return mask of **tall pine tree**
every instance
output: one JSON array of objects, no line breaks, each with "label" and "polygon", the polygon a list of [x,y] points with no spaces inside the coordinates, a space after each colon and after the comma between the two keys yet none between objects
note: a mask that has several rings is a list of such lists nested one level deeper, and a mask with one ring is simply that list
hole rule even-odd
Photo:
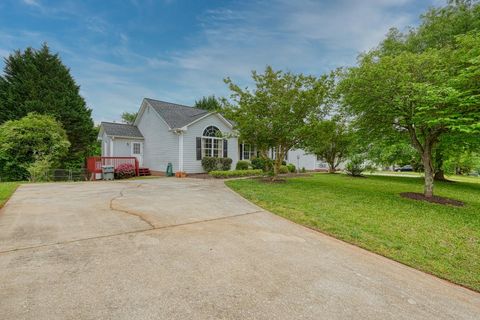
[{"label": "tall pine tree", "polygon": [[63,160],[64,165],[81,164],[84,158],[88,154],[95,139],[94,125],[91,116],[91,109],[87,108],[85,101],[79,94],[79,87],[75,82],[68,69],[62,62],[58,54],[52,54],[47,45],[43,44],[39,51],[30,47],[23,51],[17,50],[5,59],[4,74],[0,76],[0,125],[6,121],[19,119],[31,112],[50,115],[56,118],[63,126],[67,133],[68,139],[71,144],[67,157]]}]

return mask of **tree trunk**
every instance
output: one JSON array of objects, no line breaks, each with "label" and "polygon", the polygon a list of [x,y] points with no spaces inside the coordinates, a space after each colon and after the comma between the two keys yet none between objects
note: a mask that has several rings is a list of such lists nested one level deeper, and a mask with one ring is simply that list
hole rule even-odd
[{"label": "tree trunk", "polygon": [[447,179],[445,177],[443,167],[443,155],[441,151],[437,148],[436,152],[435,153],[435,171],[434,180],[437,181],[447,181]]},{"label": "tree trunk", "polygon": [[413,125],[409,125],[407,128],[413,145],[417,150],[421,156],[425,176],[424,179],[424,196],[427,198],[433,198],[434,180],[434,175],[435,173],[432,158],[432,151],[435,143],[438,142],[438,132],[436,135],[431,133],[430,131],[430,135],[426,135],[424,145],[420,142],[417,136],[415,129]]},{"label": "tree trunk", "polygon": [[437,181],[447,181],[446,177],[445,177],[443,169],[442,169],[435,171],[434,180]]},{"label": "tree trunk", "polygon": [[334,163],[329,163],[329,167],[328,172],[330,173],[334,173],[336,172],[335,165]]},{"label": "tree trunk", "polygon": [[274,164],[272,181],[275,181],[278,175],[280,170],[280,165],[281,167],[284,155],[284,154],[281,150],[281,148],[277,147],[275,151],[275,159]]},{"label": "tree trunk", "polygon": [[422,162],[424,166],[425,181],[424,188],[424,197],[429,198],[433,197],[434,181],[434,170],[432,160],[431,148],[425,148],[425,150],[422,156]]}]

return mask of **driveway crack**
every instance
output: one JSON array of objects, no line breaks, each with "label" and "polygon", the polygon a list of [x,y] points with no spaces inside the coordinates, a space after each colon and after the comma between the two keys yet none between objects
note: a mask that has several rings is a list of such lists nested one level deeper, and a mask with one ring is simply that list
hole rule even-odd
[{"label": "driveway crack", "polygon": [[[138,217],[139,219],[148,224],[151,228],[151,229],[155,229],[156,228],[154,222],[149,220],[149,218],[144,214],[137,212],[129,210],[117,208],[114,205],[115,200],[117,200],[124,197],[124,191],[130,188],[126,187],[120,191],[118,195],[110,199],[109,206],[110,210],[124,213]],[[136,184],[136,188],[140,188],[142,184],[138,184],[137,186]]]},{"label": "driveway crack", "polygon": [[30,250],[48,247],[60,245],[63,245],[80,242],[91,240],[108,238],[113,237],[131,234],[137,234],[151,231],[156,230],[168,229],[190,225],[229,219],[259,213],[266,211],[261,210],[256,211],[244,213],[228,216],[209,219],[197,221],[188,222],[179,224],[169,225],[157,227],[153,227],[146,229],[135,230],[110,234],[96,236],[78,239],[74,239],[52,243],[26,247],[16,248],[3,251],[0,251],[0,254],[5,254],[18,251]]}]

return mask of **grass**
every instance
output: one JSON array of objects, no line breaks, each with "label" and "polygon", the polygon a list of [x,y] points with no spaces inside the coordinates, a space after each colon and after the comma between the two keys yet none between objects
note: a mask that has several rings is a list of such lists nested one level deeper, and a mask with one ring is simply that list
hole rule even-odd
[{"label": "grass", "polygon": [[435,191],[437,195],[456,199],[464,202],[466,207],[453,207],[406,199],[399,196],[400,192],[423,192],[422,177],[369,176],[365,178],[354,178],[341,174],[316,174],[312,176],[288,179],[286,183],[271,184],[252,179],[227,181],[226,184],[246,198],[270,211],[295,222],[321,231],[348,242],[416,268],[480,292],[480,178],[467,178],[468,182],[436,183]]},{"label": "grass", "polygon": [[14,192],[15,191],[19,184],[18,182],[0,182],[0,208],[4,207],[3,206],[10,197]]}]

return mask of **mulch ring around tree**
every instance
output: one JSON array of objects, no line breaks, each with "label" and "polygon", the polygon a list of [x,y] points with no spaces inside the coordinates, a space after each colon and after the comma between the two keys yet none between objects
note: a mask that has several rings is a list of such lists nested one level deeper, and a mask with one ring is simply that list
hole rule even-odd
[{"label": "mulch ring around tree", "polygon": [[459,207],[463,207],[465,205],[463,202],[456,200],[442,197],[438,196],[434,196],[430,198],[425,197],[423,194],[419,193],[408,192],[400,193],[400,195],[404,198],[429,202],[432,203],[440,204],[445,205],[450,205]]}]

